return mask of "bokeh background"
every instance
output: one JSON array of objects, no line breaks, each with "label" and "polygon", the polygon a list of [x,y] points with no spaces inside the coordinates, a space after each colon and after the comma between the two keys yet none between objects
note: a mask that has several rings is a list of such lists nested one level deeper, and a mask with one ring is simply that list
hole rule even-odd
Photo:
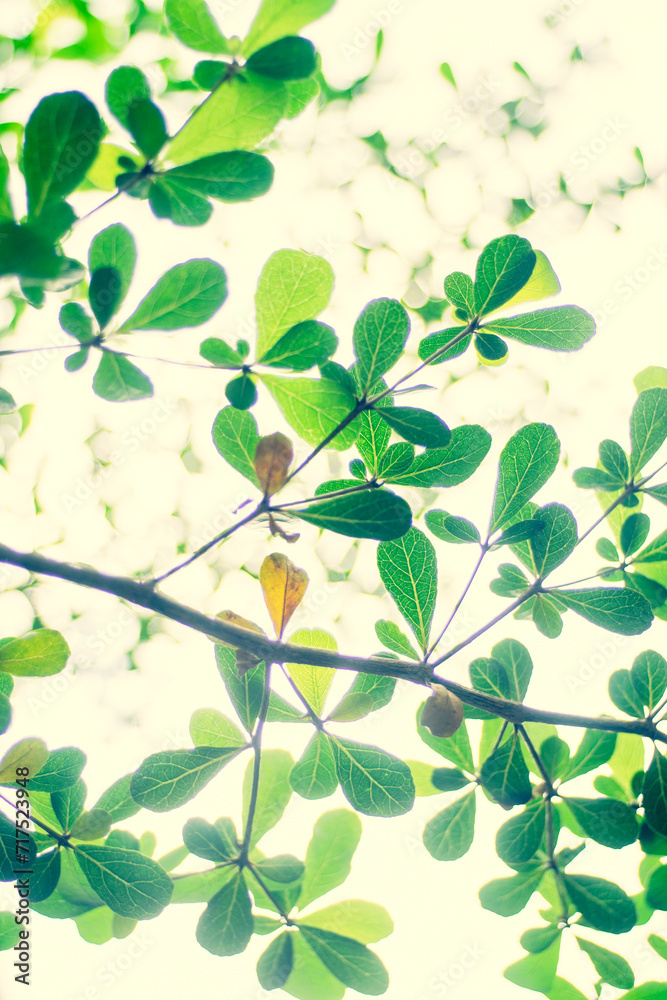
[{"label": "bokeh background", "polygon": [[[438,0],[339,0],[330,14],[303,32],[317,44],[328,85],[343,91],[370,73],[366,83],[282,126],[266,145],[277,174],[271,193],[252,204],[218,206],[205,229],[182,229],[154,219],[145,203],[121,199],[77,225],[65,249],[82,260],[94,234],[118,220],[133,231],[140,252],[127,314],[165,269],[191,257],[211,256],[226,268],[231,293],[221,312],[203,328],[170,334],[135,333],[127,349],[144,358],[195,362],[204,336],[254,339],[254,289],[263,263],[277,248],[300,248],[327,257],[337,278],[331,304],[321,316],[340,336],[342,363],[350,363],[353,320],[370,298],[391,295],[414,307],[442,294],[442,279],[453,270],[473,271],[478,249],[498,235],[515,230],[547,254],[562,284],[558,302],[580,304],[596,317],[599,335],[581,352],[564,356],[512,344],[507,365],[482,369],[472,357],[426,371],[430,386],[409,401],[436,409],[449,423],[480,422],[493,434],[493,456],[525,421],[553,422],[562,441],[562,463],[539,499],[569,504],[583,530],[600,514],[594,496],[572,486],[571,470],[595,463],[598,441],[611,436],[626,446],[636,372],[665,361],[663,303],[667,270],[664,51],[667,9],[656,1],[575,0],[445,3]],[[190,551],[229,524],[249,485],[222,460],[211,443],[211,425],[224,400],[224,373],[145,359],[141,364],[156,386],[154,399],[120,406],[92,396],[90,370],[68,375],[57,313],[63,296],[51,295],[44,309],[15,318],[11,299],[0,305],[3,346],[40,349],[2,361],[2,383],[21,405],[35,404],[27,428],[16,415],[0,417],[0,539],[14,545],[121,574],[168,569],[180,546]],[[89,801],[156,750],[189,745],[188,720],[194,709],[209,705],[231,713],[209,641],[167,621],[147,620],[114,598],[48,580],[25,592],[26,572],[0,568],[0,637],[28,631],[35,617],[64,633],[74,653],[64,675],[16,681],[15,721],[0,748],[37,733],[51,746],[80,745],[88,756]],[[504,966],[522,955],[518,935],[539,922],[537,895],[519,916],[506,920],[480,908],[476,892],[483,882],[509,873],[492,851],[499,813],[480,796],[475,846],[463,860],[446,866],[431,859],[421,843],[422,826],[446,800],[418,799],[412,812],[391,822],[363,817],[364,834],[348,881],[324,901],[363,896],[386,906],[396,922],[395,934],[374,947],[390,970],[389,1000],[517,998],[522,992],[501,977]],[[187,118],[194,96],[168,86],[191,73],[197,57],[159,31],[161,2],[145,4],[142,29],[127,38],[135,1],[0,0],[2,87],[18,89],[0,107],[7,122],[25,122],[39,99],[54,90],[81,89],[102,109],[105,78],[116,65],[137,64],[150,80],[173,131]],[[259,938],[238,958],[216,959],[196,945],[194,930],[202,905],[172,907],[127,938],[98,948],[81,941],[74,923],[35,917],[32,1000],[138,1000],[146,995],[261,1000],[253,963],[265,945]],[[254,525],[168,581],[165,592],[208,613],[230,607],[266,627],[269,622],[255,576],[267,551],[284,551],[310,575],[310,588],[292,627],[325,627],[345,652],[376,653],[375,620],[400,617],[378,581],[374,542],[357,543],[301,525],[299,541],[291,547]],[[558,643],[511,618],[446,664],[451,676],[466,682],[468,662],[508,635],[527,643],[536,665],[527,701],[536,706],[592,714],[611,711],[606,678],[644,648],[663,649],[665,624],[634,640],[615,636],[568,616]],[[178,844],[188,816],[240,815],[241,761],[230,764],[190,805],[162,816],[144,812],[122,824],[138,834],[150,828],[158,835],[157,857]],[[339,731],[406,757],[438,763],[414,732],[421,692],[401,683],[391,706]],[[432,501],[483,526],[490,507],[496,465],[490,457],[473,479],[450,493],[407,493],[416,514]],[[262,841],[265,851],[303,853],[318,813],[346,803],[340,792],[322,804],[293,799],[283,822]],[[443,624],[468,575],[474,554],[439,545],[439,622]],[[592,844],[574,869],[615,877],[628,892],[638,892],[637,863]],[[453,644],[501,610],[483,575],[450,630]],[[647,928],[638,927],[618,944],[642,980],[665,978],[664,965],[645,943]],[[244,34],[256,9],[255,0],[211,0],[224,34]],[[314,484],[346,470],[347,455],[322,455],[293,486],[294,498],[311,495]],[[561,972],[592,997],[593,967],[571,939],[562,944]],[[85,7],[104,29],[96,62],[57,56],[86,39]],[[600,562],[592,547],[601,530],[567,564],[567,580],[595,571]],[[278,725],[268,728],[267,743],[300,754],[306,735]],[[274,404],[263,394],[255,411],[262,434],[286,428]],[[0,957],[0,996],[18,995],[7,952]],[[427,327],[414,312],[405,372]],[[99,191],[74,196],[80,216],[102,201]],[[0,141],[12,157],[17,132],[2,128]],[[14,908],[13,890],[1,886],[0,909]],[[664,935],[667,919],[657,913],[649,929]],[[575,746],[579,733],[560,733]],[[605,986],[603,1000],[621,992]]]}]

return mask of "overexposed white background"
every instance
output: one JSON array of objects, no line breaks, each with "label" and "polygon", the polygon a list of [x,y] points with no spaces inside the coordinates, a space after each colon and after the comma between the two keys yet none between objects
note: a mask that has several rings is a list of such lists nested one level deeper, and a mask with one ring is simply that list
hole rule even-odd
[{"label": "overexposed white background", "polygon": [[[211,256],[227,270],[230,296],[206,327],[169,334],[134,334],[126,348],[140,355],[195,361],[204,336],[253,339],[253,295],[261,265],[277,248],[299,248],[328,257],[337,279],[331,302],[321,317],[339,334],[342,362],[350,363],[353,320],[371,297],[390,296],[418,304],[428,295],[441,296],[444,276],[454,270],[473,272],[477,251],[468,251],[507,231],[510,198],[529,198],[539,209],[518,231],[548,255],[562,283],[561,303],[577,303],[596,315],[599,334],[582,352],[566,356],[511,344],[507,365],[479,370],[470,356],[450,367],[462,379],[446,390],[446,365],[419,376],[435,388],[409,400],[436,409],[450,424],[480,422],[493,433],[493,456],[525,420],[553,422],[562,441],[562,465],[538,498],[567,503],[584,529],[600,514],[594,496],[572,486],[571,470],[595,462],[598,441],[611,436],[627,447],[634,374],[649,364],[665,364],[663,305],[666,269],[664,58],[665,9],[647,0],[633,6],[611,0],[443,3],[438,0],[339,0],[333,12],[303,32],[317,44],[329,83],[345,87],[371,68],[378,22],[385,22],[385,51],[365,93],[318,116],[313,107],[281,129],[268,150],[277,172],[271,193],[253,204],[218,205],[205,229],[183,229],[155,219],[145,203],[121,199],[76,227],[65,249],[84,261],[93,235],[114,221],[126,223],[137,238],[138,262],[124,317],[167,268],[191,257]],[[0,538],[11,544],[123,575],[173,565],[179,541],[190,550],[227,524],[234,508],[253,491],[215,452],[209,430],[224,399],[225,373],[148,361],[141,364],[156,386],[152,401],[109,404],[91,394],[92,365],[73,375],[64,372],[62,349],[4,360],[0,380],[20,404],[36,403],[31,426],[19,442],[14,417],[1,419]],[[127,667],[140,630],[137,616],[114,598],[44,579],[31,598],[44,623],[64,631],[75,657],[61,677],[16,682],[14,726],[0,740],[0,751],[28,735],[40,735],[50,746],[79,745],[88,755],[89,806],[115,780],[157,750],[188,745],[188,717],[200,706],[231,712],[208,639],[161,620]],[[349,880],[322,902],[359,896],[385,904],[396,923],[395,934],[374,947],[390,970],[389,1000],[521,996],[501,970],[523,954],[517,937],[539,921],[537,895],[520,915],[507,921],[480,908],[476,891],[486,880],[511,874],[493,853],[494,829],[506,817],[479,795],[476,843],[464,860],[436,863],[420,844],[424,822],[454,796],[418,799],[412,812],[396,821],[363,818],[364,833]],[[80,940],[75,923],[35,917],[32,1000],[138,1000],[148,994],[256,1000],[264,996],[253,969],[266,940],[256,937],[245,955],[216,959],[198,946],[193,933],[203,905],[174,906],[126,939],[97,948]],[[308,595],[292,627],[323,627],[335,635],[341,651],[371,654],[379,648],[372,626],[378,618],[401,619],[379,584],[372,541],[360,544],[300,524],[301,539],[291,547],[254,526],[167,582],[164,592],[209,613],[228,607],[269,627],[255,574],[268,551],[284,551],[311,576]],[[530,624],[509,619],[446,665],[450,676],[466,682],[468,662],[508,635],[528,644],[536,666],[527,701],[536,706],[592,714],[613,710],[606,695],[607,676],[645,648],[664,649],[664,623],[635,640],[616,637],[567,615],[562,639],[551,643]],[[9,120],[25,121],[40,98],[55,90],[81,89],[103,109],[104,80],[117,63],[141,66],[159,94],[163,80],[155,61],[169,53],[191,69],[198,56],[163,37],[139,33],[115,62],[103,67],[52,62],[35,71],[19,58],[5,64],[3,85],[22,89],[1,107]],[[157,857],[178,844],[188,816],[240,815],[240,780],[245,760],[232,763],[191,804],[164,816],[143,812],[121,826],[158,834]],[[339,731],[406,757],[441,763],[416,737],[413,716],[423,694],[402,683],[390,708]],[[303,853],[318,813],[347,803],[340,794],[313,804],[294,797],[283,822],[261,843],[265,851]],[[491,458],[466,485],[437,494],[437,505],[485,526],[496,469]],[[28,312],[6,346],[51,348],[66,341],[56,320],[61,297],[51,295],[44,310]],[[472,566],[473,552],[438,544],[440,604],[434,627],[443,624]],[[575,864],[576,870],[616,877],[628,892],[638,892],[637,857],[591,845]],[[0,637],[31,628],[34,607],[18,590],[28,574],[2,570]],[[667,977],[641,926],[619,942],[591,931],[590,937],[627,955],[640,981]],[[453,628],[456,641],[503,607],[481,578]],[[502,103],[530,96],[527,112],[548,125],[537,141],[524,130],[503,137]],[[571,939],[562,943],[561,972],[592,997],[593,967]],[[293,498],[311,495],[315,483],[345,470],[348,457],[322,454],[292,489]],[[255,10],[254,0],[211,3],[225,34],[244,34]],[[0,2],[4,33],[21,36],[41,8],[36,2]],[[397,170],[426,188],[390,176],[360,137],[382,130]],[[268,726],[267,742],[299,754],[307,736],[298,727]],[[592,536],[563,571],[567,580],[597,569]],[[641,177],[633,147],[640,147],[652,184],[620,198],[604,189]],[[193,98],[186,93],[161,102],[173,132],[188,115]],[[261,434],[287,428],[264,393],[255,411]],[[1,997],[18,997],[7,954],[0,956]],[[424,326],[415,314],[404,367],[414,362]],[[52,23],[54,45],[66,44],[76,25],[61,17]],[[558,173],[567,174],[572,197],[593,206],[589,214],[557,193]],[[122,26],[126,2],[105,0],[98,10]],[[82,216],[103,198],[87,191],[71,199]],[[353,566],[347,582],[329,583],[326,570]],[[13,889],[0,886],[0,909],[14,908]],[[450,62],[459,90],[442,79],[438,66]],[[436,169],[422,155],[444,140]],[[667,920],[658,914],[648,929],[665,934]],[[19,175],[14,195],[20,213],[24,196]],[[647,508],[661,530],[665,510]],[[417,512],[425,497],[406,493]],[[576,44],[585,59],[569,60]],[[560,733],[575,746],[579,733]],[[512,67],[523,65],[534,85]]]}]

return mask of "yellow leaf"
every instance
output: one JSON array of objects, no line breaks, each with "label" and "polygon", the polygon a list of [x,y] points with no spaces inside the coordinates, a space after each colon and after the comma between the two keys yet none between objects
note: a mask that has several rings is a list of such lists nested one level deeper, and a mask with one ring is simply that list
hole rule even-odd
[{"label": "yellow leaf", "polygon": [[16,773],[17,768],[29,768],[29,777],[35,777],[44,765],[49,757],[49,752],[44,742],[36,738],[27,738],[17,743],[11,747],[0,761],[0,783],[4,784],[16,782],[18,777]]},{"label": "yellow leaf", "polygon": [[441,685],[432,685],[433,693],[425,702],[421,715],[421,724],[430,730],[435,737],[449,737],[457,731],[463,720],[463,706],[459,698]]},{"label": "yellow leaf", "polygon": [[[321,714],[330,685],[336,672],[333,668],[290,663],[285,665],[293,680],[312,708],[317,714]],[[291,635],[289,640],[291,644],[318,649],[337,651],[337,644],[334,637],[320,629],[301,629]]]},{"label": "yellow leaf", "polygon": [[289,467],[294,457],[292,444],[288,438],[280,432],[260,438],[254,455],[254,465],[259,484],[266,497],[273,496],[283,485],[287,477]]},{"label": "yellow leaf", "polygon": [[259,578],[266,604],[278,638],[282,638],[285,627],[304,596],[308,583],[308,577],[304,570],[299,569],[283,554],[273,553],[264,560],[260,569]]},{"label": "yellow leaf", "polygon": [[548,259],[542,251],[536,250],[536,262],[532,273],[526,284],[507,302],[500,308],[504,310],[513,308],[520,303],[538,301],[544,298],[552,296],[558,293],[561,287],[557,277]]}]

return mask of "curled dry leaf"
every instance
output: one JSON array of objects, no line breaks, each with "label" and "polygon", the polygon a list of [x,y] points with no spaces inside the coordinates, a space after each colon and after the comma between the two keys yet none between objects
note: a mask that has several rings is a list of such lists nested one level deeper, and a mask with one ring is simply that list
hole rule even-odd
[{"label": "curled dry leaf", "polygon": [[[262,629],[254,623],[230,610],[226,610],[215,615],[221,620],[265,636],[265,634]],[[257,665],[260,661],[253,653],[237,647],[236,658],[236,664],[238,676],[242,677],[248,670]],[[214,640],[225,646],[232,646],[232,644]]]},{"label": "curled dry leaf", "polygon": [[266,497],[270,497],[278,491],[286,481],[289,468],[294,458],[292,443],[284,434],[277,432],[259,439],[254,457],[254,465],[259,484]]},{"label": "curled dry leaf", "polygon": [[304,570],[298,568],[282,553],[273,553],[265,558],[260,569],[259,578],[266,604],[278,638],[282,638],[285,627],[303,598],[308,584],[308,577]]},{"label": "curled dry leaf", "polygon": [[435,737],[448,737],[453,735],[459,728],[463,720],[463,705],[459,698],[441,685],[432,685],[433,692],[424,705],[421,716],[421,724],[430,730]]}]

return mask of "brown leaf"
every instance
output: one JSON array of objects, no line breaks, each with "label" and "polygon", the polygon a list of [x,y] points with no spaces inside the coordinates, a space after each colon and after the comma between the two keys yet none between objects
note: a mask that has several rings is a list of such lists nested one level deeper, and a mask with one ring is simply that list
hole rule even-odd
[{"label": "brown leaf", "polygon": [[281,640],[284,629],[303,598],[308,584],[308,577],[304,570],[298,568],[282,553],[273,553],[265,558],[260,569],[259,578],[265,601],[277,635]]},{"label": "brown leaf", "polygon": [[294,454],[291,441],[280,432],[260,438],[254,455],[254,465],[259,484],[266,497],[273,496],[283,485],[287,477],[289,467],[293,460]]},{"label": "brown leaf", "polygon": [[237,677],[242,678],[247,671],[257,666],[260,661],[255,655],[240,648],[236,652],[236,657],[235,661],[237,670]]},{"label": "brown leaf", "polygon": [[422,710],[421,719],[421,724],[430,730],[435,737],[448,737],[453,735],[459,728],[463,720],[463,705],[459,698],[441,685],[432,685],[432,694],[426,701]]}]

